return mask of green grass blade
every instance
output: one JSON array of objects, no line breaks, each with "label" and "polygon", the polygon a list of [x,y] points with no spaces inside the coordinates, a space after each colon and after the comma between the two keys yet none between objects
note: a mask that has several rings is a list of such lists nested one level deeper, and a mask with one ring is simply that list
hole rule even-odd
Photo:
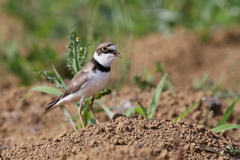
[{"label": "green grass blade", "polygon": [[207,82],[209,75],[208,74],[204,74],[203,78],[199,81],[195,82],[194,83],[193,85],[195,89],[203,89]]},{"label": "green grass blade", "polygon": [[174,88],[172,84],[168,79],[166,82],[167,89],[168,88],[172,94],[173,93],[175,92]]},{"label": "green grass blade", "polygon": [[237,102],[240,98],[239,96],[236,100],[234,100],[232,104],[228,107],[221,120],[218,125],[219,126],[220,126],[226,123],[226,122],[228,118],[231,114],[232,113],[235,106]]},{"label": "green grass blade", "polygon": [[101,103],[98,103],[102,109],[106,112],[109,118],[112,119],[112,118],[114,114],[111,110]]},{"label": "green grass blade", "polygon": [[65,83],[60,75],[53,64],[52,63],[52,67],[58,79],[59,78],[61,81],[62,86],[63,84],[64,89],[68,88],[67,87]]},{"label": "green grass blade", "polygon": [[210,130],[216,132],[220,132],[225,130],[234,129],[240,129],[240,125],[238,124],[223,124],[221,125],[216,127]]},{"label": "green grass blade", "polygon": [[148,114],[146,109],[141,103],[138,99],[137,102],[140,106],[136,108],[136,112],[138,112],[140,114],[145,116],[146,118]]},{"label": "green grass blade", "polygon": [[200,102],[198,101],[196,102],[185,110],[182,114],[175,118],[173,122],[176,123],[177,123],[180,118],[183,119],[195,106]]},{"label": "green grass blade", "polygon": [[167,74],[165,74],[162,78],[155,90],[154,93],[154,95],[153,95],[151,103],[147,111],[149,115],[148,114],[148,119],[152,119],[154,116],[156,110],[160,95],[161,95],[162,90],[164,86],[165,80],[167,76]]},{"label": "green grass blade", "polygon": [[122,106],[115,95],[112,93],[111,94],[112,96],[119,106],[122,107]]},{"label": "green grass blade", "polygon": [[208,146],[203,146],[203,145],[199,147],[207,151],[218,153],[217,151],[212,148]]},{"label": "green grass blade", "polygon": [[135,115],[135,109],[137,108],[134,107],[132,108],[127,108],[129,109],[125,110],[124,115],[126,115],[126,117],[131,117],[129,116]]},{"label": "green grass blade", "polygon": [[31,91],[38,91],[50,94],[57,95],[55,96],[59,96],[63,93],[59,90],[51,87],[45,86],[37,86],[33,88],[26,93],[22,99],[19,100],[21,100],[26,99],[24,98],[28,98],[27,97]]},{"label": "green grass blade", "polygon": [[91,117],[89,109],[90,103],[90,101],[85,101],[85,103],[82,107],[83,110],[81,111],[82,115],[82,118],[85,126],[89,125],[88,124],[88,120],[92,119],[91,118],[90,115]]},{"label": "green grass blade", "polygon": [[140,106],[135,109],[137,113],[138,113],[145,116],[147,115],[147,113],[146,109]]},{"label": "green grass blade", "polygon": [[77,133],[77,130],[74,123],[68,110],[62,105],[61,104],[60,108],[64,113],[65,117],[68,118],[70,123],[73,127],[75,132]]}]

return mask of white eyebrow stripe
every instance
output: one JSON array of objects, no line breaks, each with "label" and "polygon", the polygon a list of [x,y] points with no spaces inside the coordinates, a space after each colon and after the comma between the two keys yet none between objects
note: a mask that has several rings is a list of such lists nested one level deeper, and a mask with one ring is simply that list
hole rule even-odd
[{"label": "white eyebrow stripe", "polygon": [[114,45],[112,45],[107,48],[110,50],[116,50],[116,46]]}]

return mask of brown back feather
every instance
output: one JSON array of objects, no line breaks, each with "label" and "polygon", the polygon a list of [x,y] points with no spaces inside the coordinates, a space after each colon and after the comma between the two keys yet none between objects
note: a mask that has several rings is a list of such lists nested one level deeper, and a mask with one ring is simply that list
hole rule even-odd
[{"label": "brown back feather", "polygon": [[47,108],[44,111],[44,113],[46,113],[51,110],[55,108],[56,107],[55,105],[58,101],[72,93],[76,92],[77,91],[81,88],[82,88],[83,84],[84,84],[88,81],[88,77],[87,76],[89,72],[90,72],[93,67],[94,64],[90,62],[89,62],[76,74],[68,85],[67,88],[62,95],[61,95],[44,106],[44,108]]}]

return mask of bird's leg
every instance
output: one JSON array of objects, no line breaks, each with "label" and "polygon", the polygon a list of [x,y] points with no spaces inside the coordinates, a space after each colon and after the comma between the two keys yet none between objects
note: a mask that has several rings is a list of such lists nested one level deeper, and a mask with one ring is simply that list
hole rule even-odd
[{"label": "bird's leg", "polygon": [[78,113],[80,121],[82,125],[82,128],[85,128],[83,119],[82,118],[81,111],[83,100],[83,98],[81,98],[80,103],[80,105],[78,109]]},{"label": "bird's leg", "polygon": [[99,123],[93,110],[93,104],[95,97],[95,95],[93,95],[91,101],[90,106],[90,110],[93,116],[96,121],[97,125]]}]

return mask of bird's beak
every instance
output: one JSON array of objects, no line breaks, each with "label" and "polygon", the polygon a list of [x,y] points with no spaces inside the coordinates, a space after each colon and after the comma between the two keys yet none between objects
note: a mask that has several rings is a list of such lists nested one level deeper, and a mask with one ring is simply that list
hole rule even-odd
[{"label": "bird's beak", "polygon": [[115,51],[114,54],[115,58],[116,57],[122,58],[120,53],[117,51]]}]

